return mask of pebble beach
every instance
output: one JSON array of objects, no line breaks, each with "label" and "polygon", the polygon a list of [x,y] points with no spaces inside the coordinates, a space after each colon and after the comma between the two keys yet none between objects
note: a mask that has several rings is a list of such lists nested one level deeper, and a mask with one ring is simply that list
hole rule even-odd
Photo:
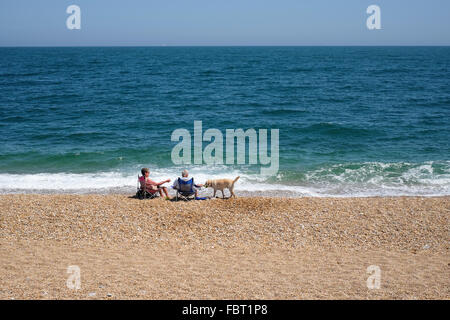
[{"label": "pebble beach", "polygon": [[[296,198],[245,197],[234,199],[180,202],[159,199],[141,200],[122,194],[99,195],[39,194],[9,194],[0,196],[0,299],[450,299],[449,215],[450,211],[450,197]],[[78,266],[81,272],[81,288],[75,289],[67,287],[68,266]],[[368,288],[369,266],[377,266],[381,271],[379,288]]]}]

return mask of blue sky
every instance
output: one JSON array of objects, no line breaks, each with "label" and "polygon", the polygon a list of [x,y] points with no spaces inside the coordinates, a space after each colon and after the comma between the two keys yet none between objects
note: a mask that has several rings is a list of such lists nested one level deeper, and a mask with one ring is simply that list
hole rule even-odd
[{"label": "blue sky", "polygon": [[[0,0],[0,46],[139,46],[180,45],[450,45],[450,0],[431,0],[427,1],[409,0],[276,0],[131,0],[127,1],[111,0]],[[368,30],[366,26],[366,8],[373,3],[381,7],[381,30]],[[67,14],[66,8],[73,4],[81,7],[81,30],[67,30],[66,25]]]}]

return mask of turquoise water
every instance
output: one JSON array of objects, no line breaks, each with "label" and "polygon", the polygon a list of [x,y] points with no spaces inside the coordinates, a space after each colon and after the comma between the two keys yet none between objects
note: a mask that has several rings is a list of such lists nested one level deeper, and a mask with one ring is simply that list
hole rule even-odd
[{"label": "turquoise water", "polygon": [[258,193],[274,190],[287,195],[339,196],[394,195],[450,195],[450,47],[177,47],[93,48],[0,48],[0,134],[2,138],[0,153],[0,192],[134,192],[138,170],[143,166],[149,167],[155,178],[175,178],[185,166],[172,164],[171,151],[177,142],[171,142],[171,132],[178,128],[186,128],[193,134],[194,120],[202,120],[203,129],[216,128],[225,133],[226,129],[279,128],[279,173],[274,176],[260,176],[259,165],[187,165],[197,179],[241,176],[236,193],[247,191]]}]

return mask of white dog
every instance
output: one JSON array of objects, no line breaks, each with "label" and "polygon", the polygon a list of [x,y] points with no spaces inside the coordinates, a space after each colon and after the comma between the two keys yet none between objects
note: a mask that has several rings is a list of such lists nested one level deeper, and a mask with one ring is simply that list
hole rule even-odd
[{"label": "white dog", "polygon": [[207,180],[207,181],[204,185],[205,189],[206,188],[210,187],[214,189],[214,192],[213,197],[215,197],[217,189],[218,191],[219,189],[222,193],[222,197],[225,198],[224,195],[224,189],[227,188],[230,192],[230,199],[232,195],[233,196],[236,197],[234,193],[234,185],[236,181],[241,177],[239,176],[234,179],[235,180],[229,179],[225,179]]}]

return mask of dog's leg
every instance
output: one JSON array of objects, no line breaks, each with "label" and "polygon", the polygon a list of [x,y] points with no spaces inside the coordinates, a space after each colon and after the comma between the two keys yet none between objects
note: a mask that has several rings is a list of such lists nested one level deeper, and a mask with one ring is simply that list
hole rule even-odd
[{"label": "dog's leg", "polygon": [[217,197],[216,196],[216,189],[214,189],[213,198]]},{"label": "dog's leg", "polygon": [[222,196],[224,200],[225,198],[224,193],[224,189],[220,190],[222,191]]}]

